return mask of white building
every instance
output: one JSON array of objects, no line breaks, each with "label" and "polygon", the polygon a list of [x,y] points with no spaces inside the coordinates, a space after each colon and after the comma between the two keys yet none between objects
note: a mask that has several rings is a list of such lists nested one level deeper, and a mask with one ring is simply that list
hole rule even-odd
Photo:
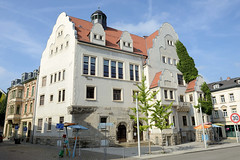
[{"label": "white building", "polygon": [[[136,85],[141,81],[141,73],[144,71],[147,78],[147,84],[151,90],[160,89],[157,98],[162,100],[162,104],[169,104],[173,101],[173,113],[169,120],[175,123],[174,127],[166,131],[169,141],[172,145],[187,141],[194,140],[194,132],[190,117],[196,114],[192,111],[192,105],[188,103],[185,94],[187,87],[181,74],[176,67],[178,60],[174,43],[179,39],[173,28],[170,24],[166,23],[158,30],[148,37],[140,37],[127,32],[114,29],[107,26],[106,16],[102,11],[98,10],[91,15],[91,22],[69,16],[64,13],[60,14],[47,43],[41,59],[35,119],[34,139],[36,143],[54,143],[64,132],[55,128],[56,124],[66,122],[77,123],[90,129],[81,133],[81,139],[87,144],[99,145],[99,141],[104,139],[106,131],[111,143],[126,142],[133,142],[137,140],[136,130],[134,121],[129,118],[131,112],[130,107],[135,107],[135,100],[131,97],[138,89]],[[103,130],[98,129],[99,123],[109,123],[113,123],[113,127],[108,127]],[[153,128],[151,136],[152,141],[157,143],[157,136],[159,132]],[[147,135],[145,132],[141,134],[141,140],[147,140]],[[74,137],[73,132],[69,129],[69,136]]]},{"label": "white building", "polygon": [[208,84],[209,87],[211,92],[212,98],[213,108],[214,106],[213,113],[213,122],[219,124],[219,123],[224,125],[221,130],[220,135],[220,136],[224,138],[229,137],[235,137],[234,123],[230,120],[230,117],[232,113],[240,113],[240,85],[240,77],[234,78],[232,78],[232,80],[229,76],[226,80],[222,80],[217,82],[215,82]]}]

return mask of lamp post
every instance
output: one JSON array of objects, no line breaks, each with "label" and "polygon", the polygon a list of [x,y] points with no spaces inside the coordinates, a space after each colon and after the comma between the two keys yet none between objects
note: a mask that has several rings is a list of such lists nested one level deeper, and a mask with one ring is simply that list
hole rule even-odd
[{"label": "lamp post", "polygon": [[204,123],[203,125],[202,113],[201,104],[199,104],[200,108],[200,116],[202,125],[202,129],[204,142],[204,147],[207,148],[206,138],[205,134]]},{"label": "lamp post", "polygon": [[139,121],[138,108],[138,103],[137,92],[136,95],[136,108],[137,122],[137,130],[138,144],[138,156],[140,157],[141,156],[140,143],[140,138],[139,125]]}]

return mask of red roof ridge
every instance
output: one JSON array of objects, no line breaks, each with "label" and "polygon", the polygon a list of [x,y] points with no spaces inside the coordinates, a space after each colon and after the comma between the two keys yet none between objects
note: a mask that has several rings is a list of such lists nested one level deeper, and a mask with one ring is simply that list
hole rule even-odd
[{"label": "red roof ridge", "polygon": [[186,91],[186,93],[195,91],[196,79],[191,81],[188,83],[188,85]]},{"label": "red roof ridge", "polygon": [[162,73],[162,71],[156,73],[154,78],[150,86],[150,89],[157,87],[158,87],[158,81],[160,80],[160,76]]}]

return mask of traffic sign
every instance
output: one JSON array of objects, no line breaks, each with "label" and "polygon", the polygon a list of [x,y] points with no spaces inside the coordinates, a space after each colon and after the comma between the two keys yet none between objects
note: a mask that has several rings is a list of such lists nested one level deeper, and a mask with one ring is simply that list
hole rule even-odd
[{"label": "traffic sign", "polygon": [[239,123],[240,122],[240,118],[239,114],[235,113],[234,113],[232,114],[231,114],[230,118],[233,123]]},{"label": "traffic sign", "polygon": [[64,124],[62,123],[57,123],[56,126],[57,129],[63,129],[64,128]]}]

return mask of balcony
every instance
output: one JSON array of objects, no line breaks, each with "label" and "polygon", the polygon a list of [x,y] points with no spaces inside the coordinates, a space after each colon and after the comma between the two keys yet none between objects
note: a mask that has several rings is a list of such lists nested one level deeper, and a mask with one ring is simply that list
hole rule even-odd
[{"label": "balcony", "polygon": [[177,111],[180,112],[189,112],[190,110],[191,103],[189,102],[179,102],[179,105],[177,107]]},{"label": "balcony", "polygon": [[12,120],[12,123],[15,124],[20,122],[20,119],[21,115],[19,114],[11,114],[7,115],[7,120]]},{"label": "balcony", "polygon": [[95,106],[69,106],[68,108],[67,106],[68,113],[71,114],[78,114],[91,113],[95,111],[96,111],[97,107]]}]

